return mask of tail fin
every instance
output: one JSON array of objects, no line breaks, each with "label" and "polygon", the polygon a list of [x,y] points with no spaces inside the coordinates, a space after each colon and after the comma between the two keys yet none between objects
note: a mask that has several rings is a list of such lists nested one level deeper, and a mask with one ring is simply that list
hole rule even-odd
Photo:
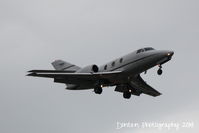
[{"label": "tail fin", "polygon": [[71,71],[69,70],[74,71],[78,71],[76,70],[80,69],[80,67],[73,64],[71,64],[67,62],[61,60],[57,60],[53,62],[52,63],[53,67],[57,70],[62,70],[65,71],[63,70]]}]

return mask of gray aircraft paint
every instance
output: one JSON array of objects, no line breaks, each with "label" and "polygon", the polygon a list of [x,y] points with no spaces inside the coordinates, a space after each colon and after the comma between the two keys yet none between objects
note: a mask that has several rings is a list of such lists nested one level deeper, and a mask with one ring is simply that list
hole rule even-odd
[{"label": "gray aircraft paint", "polygon": [[[162,94],[155,90],[144,81],[140,76],[140,74],[155,66],[159,65],[158,75],[162,75],[162,65],[167,62],[171,59],[174,53],[173,51],[160,50],[156,50],[150,47],[145,48],[139,49],[132,53],[110,62],[100,67],[100,68],[96,65],[90,65],[81,68],[77,66],[67,62],[61,60],[57,60],[52,63],[53,67],[57,70],[54,71],[52,70],[33,70],[29,71],[30,73],[26,76],[42,77],[49,78],[53,78],[55,83],[65,83],[67,87],[66,89],[73,90],[79,90],[94,89],[95,94],[101,94],[103,90],[102,89],[103,87],[116,86],[115,91],[121,92],[123,93],[123,97],[129,99],[131,95],[135,95],[140,96],[142,93],[153,96],[158,96]],[[65,72],[69,70],[69,73]]]}]

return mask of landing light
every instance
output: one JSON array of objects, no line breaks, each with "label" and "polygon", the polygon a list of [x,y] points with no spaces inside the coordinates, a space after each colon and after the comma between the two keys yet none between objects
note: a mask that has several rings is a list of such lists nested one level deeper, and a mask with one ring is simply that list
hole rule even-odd
[{"label": "landing light", "polygon": [[103,85],[101,85],[101,88],[103,88]]},{"label": "landing light", "polygon": [[172,54],[169,53],[166,55],[170,56]]},{"label": "landing light", "polygon": [[129,90],[130,93],[133,91]]}]

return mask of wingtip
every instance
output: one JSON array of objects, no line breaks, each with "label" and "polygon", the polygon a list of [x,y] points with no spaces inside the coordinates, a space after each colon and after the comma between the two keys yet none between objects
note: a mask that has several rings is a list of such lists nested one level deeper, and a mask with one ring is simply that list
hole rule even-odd
[{"label": "wingtip", "polygon": [[158,93],[155,97],[161,96],[162,94],[163,93]]},{"label": "wingtip", "polygon": [[36,73],[29,73],[31,74],[27,74],[26,76],[36,76]]}]

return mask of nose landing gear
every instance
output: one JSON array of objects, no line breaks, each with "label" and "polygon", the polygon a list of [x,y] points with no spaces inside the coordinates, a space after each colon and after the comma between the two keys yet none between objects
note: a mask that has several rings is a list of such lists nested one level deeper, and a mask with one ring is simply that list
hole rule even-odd
[{"label": "nose landing gear", "polygon": [[158,75],[162,75],[163,71],[162,72],[162,67],[163,66],[159,65],[159,68],[157,72]]}]

